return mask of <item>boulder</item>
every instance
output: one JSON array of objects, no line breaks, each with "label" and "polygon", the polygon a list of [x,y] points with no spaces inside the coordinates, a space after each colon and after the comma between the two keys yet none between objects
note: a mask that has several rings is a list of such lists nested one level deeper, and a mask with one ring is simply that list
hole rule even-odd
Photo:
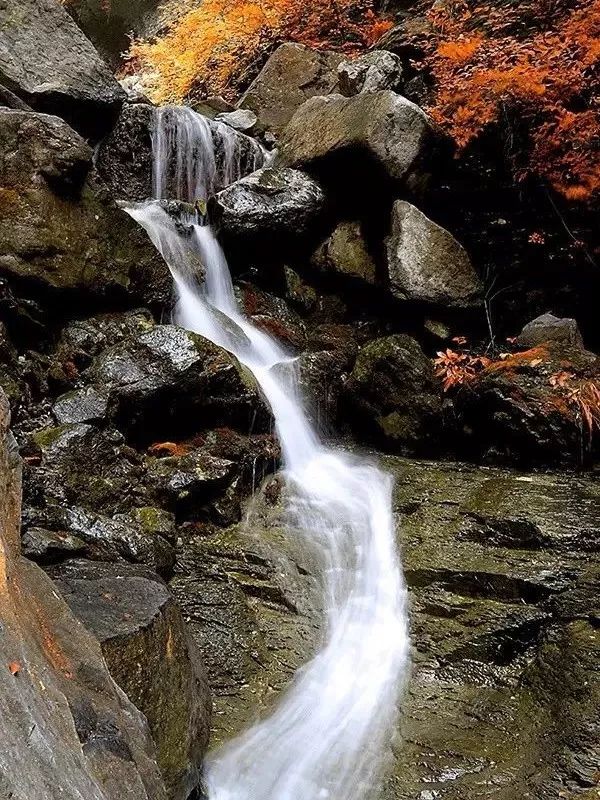
[{"label": "boulder", "polygon": [[563,341],[551,341],[522,352],[509,354],[491,363],[463,388],[453,393],[452,399],[455,417],[460,424],[460,437],[457,443],[469,457],[510,464],[517,463],[527,467],[555,465],[572,468],[587,464],[598,455],[598,443],[596,435],[600,389],[600,364],[598,358],[577,345],[573,346]]},{"label": "boulder", "polygon": [[253,424],[259,430],[268,424],[270,417],[254,378],[231,354],[201,336],[172,325],[157,325],[149,331],[126,340],[100,354],[84,376],[85,381],[108,394],[110,415],[117,425],[135,440],[147,441],[159,431],[166,438],[175,434],[195,433],[213,424],[236,425],[247,432]]},{"label": "boulder", "polygon": [[311,259],[311,265],[319,271],[353,279],[369,285],[375,285],[377,281],[377,266],[363,235],[360,223],[353,221],[340,223],[328,239],[316,250]]},{"label": "boulder", "polygon": [[156,747],[157,760],[165,782],[169,800],[186,800],[199,783],[202,759],[207,746],[210,728],[211,698],[201,657],[188,635],[182,616],[166,586],[155,574],[144,568],[127,565],[78,560],[68,562],[49,570],[60,592],[75,615],[99,641],[110,673],[115,681],[147,719]]},{"label": "boulder", "polygon": [[240,107],[254,112],[258,119],[257,128],[260,132],[268,131],[278,136],[282,133],[296,110],[300,106],[310,97],[328,94],[336,89],[337,81],[337,67],[343,59],[342,55],[332,52],[315,50],[301,44],[291,43],[284,43],[275,51],[239,102]]},{"label": "boulder", "polygon": [[239,247],[252,246],[273,248],[276,243],[296,243],[311,237],[318,226],[325,204],[325,197],[319,184],[303,172],[294,169],[268,167],[260,170],[240,180],[218,193],[210,207],[211,214],[227,245]]},{"label": "boulder", "polygon": [[[394,185],[416,187],[423,179],[422,167],[424,158],[427,153],[432,130],[427,116],[419,107],[391,91],[373,91],[347,98],[339,94],[311,98],[295,112],[281,139],[280,161],[287,166],[314,172],[334,183],[342,178],[356,190],[357,180],[362,200],[364,192],[377,186],[380,193],[382,181]],[[364,177],[364,187],[360,182]]]},{"label": "boulder", "polygon": [[286,301],[281,298],[266,292],[247,282],[239,282],[235,288],[237,300],[242,309],[255,325],[269,334],[282,344],[291,348],[296,351],[304,349],[306,342],[306,328],[300,316],[287,305]]},{"label": "boulder", "polygon": [[89,301],[109,298],[162,305],[170,297],[171,281],[168,269],[143,230],[110,199],[106,190],[92,170],[92,151],[78,135],[58,118],[41,114],[0,109],[0,241],[0,273],[20,285],[28,285],[46,307],[56,310],[57,293],[62,291]]},{"label": "boulder", "polygon": [[531,348],[549,342],[561,343],[566,346],[584,349],[584,343],[576,320],[571,318],[559,318],[550,313],[545,313],[525,325],[517,338],[517,344],[524,348]]},{"label": "boulder", "polygon": [[2,0],[2,13],[3,23],[0,28],[0,82],[35,110],[60,116],[85,136],[97,138],[110,129],[126,96],[106,65],[61,4],[55,0]]},{"label": "boulder", "polygon": [[344,96],[350,96],[364,92],[371,92],[381,90],[391,90],[397,92],[401,90],[403,82],[403,71],[401,59],[395,54],[385,50],[373,50],[353,60],[342,62],[338,68],[338,75],[340,91]]},{"label": "boulder", "polygon": [[436,380],[432,363],[423,352],[416,340],[406,335],[398,334],[371,341],[360,350],[349,378],[344,387],[341,413],[356,434],[376,441],[391,449],[422,452],[433,446],[439,438],[442,407],[440,386]]},{"label": "boulder", "polygon": [[19,555],[20,466],[14,441],[8,432],[8,405],[0,391],[0,615],[2,619],[0,642],[0,700],[3,710],[0,722],[0,795],[17,800],[54,800],[59,796],[67,800],[167,800],[165,786],[155,761],[155,751],[146,720],[110,677],[98,642],[77,619],[59,595],[54,585],[38,566]]},{"label": "boulder", "polygon": [[395,298],[449,309],[471,309],[482,305],[482,285],[465,250],[450,233],[433,222],[414,206],[404,201],[397,201],[393,206],[390,236],[386,239],[387,265],[390,291]]},{"label": "boulder", "polygon": [[257,124],[257,116],[250,109],[238,109],[233,111],[218,114],[215,118],[216,121],[225,124],[238,131],[250,135],[254,130]]}]

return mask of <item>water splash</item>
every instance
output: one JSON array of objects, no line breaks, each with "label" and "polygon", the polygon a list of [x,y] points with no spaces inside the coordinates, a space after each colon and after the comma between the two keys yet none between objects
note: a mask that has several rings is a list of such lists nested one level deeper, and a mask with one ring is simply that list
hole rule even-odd
[{"label": "water splash", "polygon": [[[367,461],[339,452],[323,443],[307,418],[288,353],[271,337],[255,327],[238,309],[226,260],[212,230],[190,217],[175,222],[159,203],[131,205],[128,212],[144,227],[172,270],[177,296],[175,321],[233,352],[254,374],[272,410],[282,448],[289,499],[289,512],[295,535],[304,536],[321,563],[326,627],[323,648],[299,673],[273,714],[209,757],[206,778],[210,800],[365,800],[375,793],[397,720],[397,701],[408,658],[406,592],[395,544],[391,478]],[[197,141],[178,154],[186,176],[199,168],[195,158],[201,143]],[[189,266],[201,260],[206,278],[200,283]]]}]

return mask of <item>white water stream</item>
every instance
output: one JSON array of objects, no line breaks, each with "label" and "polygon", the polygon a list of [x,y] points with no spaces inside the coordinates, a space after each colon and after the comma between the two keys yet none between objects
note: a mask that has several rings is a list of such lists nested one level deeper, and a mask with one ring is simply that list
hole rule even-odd
[{"label": "white water stream", "polygon": [[[294,535],[303,535],[319,553],[327,618],[322,649],[299,673],[273,713],[209,757],[206,778],[209,800],[365,800],[375,793],[397,720],[397,701],[408,658],[406,593],[395,542],[391,478],[367,461],[339,452],[322,442],[304,412],[289,354],[273,338],[256,328],[237,307],[228,266],[212,230],[189,215],[176,221],[156,201],[129,207],[128,212],[143,226],[171,269],[178,297],[173,321],[230,350],[253,372],[272,410],[282,448]],[[189,110],[158,112],[154,144],[156,196],[164,196],[168,174],[176,174],[175,186],[179,199],[190,202],[205,198],[215,185],[215,154],[204,122],[195,136]],[[230,163],[222,164],[221,181],[236,177]],[[199,281],[195,268],[199,259],[205,267],[204,282]]]}]

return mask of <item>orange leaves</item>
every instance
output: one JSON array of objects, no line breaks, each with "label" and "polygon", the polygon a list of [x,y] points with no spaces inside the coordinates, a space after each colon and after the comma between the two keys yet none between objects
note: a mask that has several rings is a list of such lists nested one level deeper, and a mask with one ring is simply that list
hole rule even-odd
[{"label": "orange leaves", "polygon": [[18,675],[21,671],[22,667],[19,661],[14,660],[16,661],[11,661],[8,665],[9,672],[14,676]]},{"label": "orange leaves", "polygon": [[147,91],[156,102],[179,102],[191,94],[199,97],[220,93],[232,100],[253,76],[265,56],[278,44],[284,41],[295,41],[312,46],[354,52],[368,47],[391,26],[374,13],[372,0],[315,0],[308,5],[301,0],[204,0],[199,7],[183,13],[172,22],[165,35],[152,42],[134,42],[130,52],[130,68],[143,73]]},{"label": "orange leaves", "polygon": [[508,110],[528,131],[531,139],[528,171],[543,176],[555,189],[571,200],[586,201],[600,191],[600,110],[595,100],[594,83],[600,63],[600,0],[563,0],[554,4],[527,0],[513,4],[494,4],[479,0],[437,4],[428,16],[438,37],[437,47],[431,48],[427,60],[436,80],[437,92],[430,112],[435,120],[449,131],[460,147],[465,147],[488,125]]},{"label": "orange leaves", "polygon": [[449,348],[444,351],[437,351],[437,358],[433,360],[436,367],[436,375],[442,379],[444,392],[447,392],[453,388],[464,384],[476,377],[478,373],[491,363],[487,357],[483,356],[476,356],[466,353],[458,352]]}]

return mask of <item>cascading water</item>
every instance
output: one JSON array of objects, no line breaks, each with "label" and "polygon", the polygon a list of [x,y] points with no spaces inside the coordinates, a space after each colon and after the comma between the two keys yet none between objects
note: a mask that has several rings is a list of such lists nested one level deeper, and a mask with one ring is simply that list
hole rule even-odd
[{"label": "cascading water", "polygon": [[[174,321],[230,350],[252,371],[272,409],[283,453],[290,514],[295,526],[320,556],[327,620],[324,642],[317,655],[301,670],[273,714],[209,757],[206,777],[209,800],[366,800],[376,790],[384,756],[389,749],[397,715],[397,701],[408,658],[406,594],[395,543],[391,478],[367,462],[325,446],[309,422],[300,399],[291,358],[275,340],[252,325],[237,308],[227,263],[212,230],[189,215],[175,221],[158,202],[134,205],[127,210],[144,227],[172,270],[177,296]],[[198,192],[214,183],[214,177],[201,174],[204,165],[214,163],[214,153],[200,151],[211,146],[208,138],[191,134],[189,110],[168,114],[170,129],[165,131],[165,112],[159,112],[154,140],[155,184],[161,197],[175,156],[177,173],[186,179],[177,183],[181,200],[196,201]],[[191,267],[200,259],[206,271],[201,285]],[[163,145],[167,138],[176,143],[176,153]]]}]

